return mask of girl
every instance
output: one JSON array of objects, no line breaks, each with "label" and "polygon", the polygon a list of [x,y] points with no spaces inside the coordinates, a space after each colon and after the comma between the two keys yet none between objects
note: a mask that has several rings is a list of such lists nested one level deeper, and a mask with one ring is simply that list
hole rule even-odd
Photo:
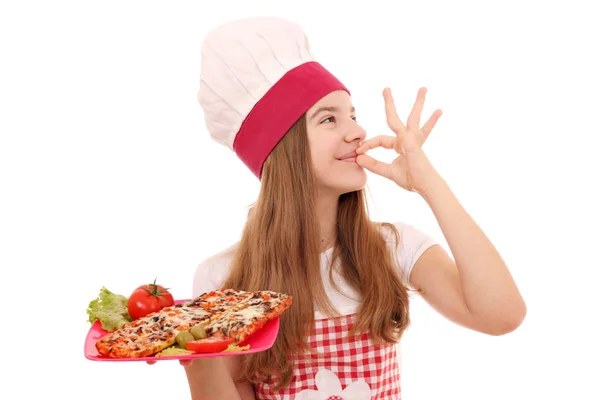
[{"label": "girl", "polygon": [[[227,23],[209,33],[202,47],[201,83],[198,95],[211,137],[232,150],[261,181],[260,193],[248,217],[240,241],[199,264],[193,283],[193,297],[217,288],[229,287],[245,290],[274,290],[293,296],[293,306],[282,315],[279,335],[271,350],[241,357],[225,357],[183,362],[193,399],[399,399],[401,392],[396,346],[409,323],[409,290],[415,290],[440,313],[457,324],[492,336],[512,332],[523,321],[527,308],[500,255],[453,195],[451,190],[423,153],[422,146],[442,113],[438,109],[421,128],[420,119],[427,89],[421,89],[405,125],[397,115],[390,89],[383,90],[388,125],[395,135],[365,140],[365,131],[357,122],[349,91],[340,81],[313,59],[304,33],[296,24],[276,18],[251,18]],[[384,176],[403,189],[417,193],[431,207],[452,253],[453,259],[430,236],[405,223],[376,223],[369,219],[365,200],[366,170]],[[394,150],[398,157],[390,164],[383,164],[365,153],[378,147]]]}]

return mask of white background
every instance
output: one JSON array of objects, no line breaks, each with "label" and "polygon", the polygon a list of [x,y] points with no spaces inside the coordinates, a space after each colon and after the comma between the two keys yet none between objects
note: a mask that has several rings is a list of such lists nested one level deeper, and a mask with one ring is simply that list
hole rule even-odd
[{"label": "white background", "polygon": [[[155,280],[171,288],[176,298],[189,298],[195,265],[238,239],[248,207],[258,194],[258,182],[231,152],[209,139],[197,99],[201,43],[208,30],[229,19],[268,14],[293,19],[305,27],[317,58],[351,88],[359,119],[371,137],[386,132],[381,90],[392,87],[401,116],[406,119],[420,86],[429,88],[423,120],[439,107],[445,112],[424,149],[460,200],[502,253],[528,304],[528,316],[519,330],[502,337],[488,337],[453,325],[416,298],[412,304],[412,325],[402,342],[404,399],[599,399],[600,391],[593,382],[598,376],[598,267],[598,160],[599,26],[591,2],[505,1],[500,2],[418,1],[387,4],[375,1],[357,3],[313,1],[291,2],[197,1],[3,2],[0,8],[0,236],[3,364],[8,373],[1,378],[1,399],[125,399],[145,397],[184,399],[190,396],[183,370],[176,361],[156,364],[91,362],[83,357],[83,342],[89,326],[85,309],[102,286],[127,296],[134,287]],[[369,175],[374,219],[410,222],[443,242],[444,238],[426,204],[415,194],[407,193],[380,177]],[[374,153],[389,160],[389,153]]]}]

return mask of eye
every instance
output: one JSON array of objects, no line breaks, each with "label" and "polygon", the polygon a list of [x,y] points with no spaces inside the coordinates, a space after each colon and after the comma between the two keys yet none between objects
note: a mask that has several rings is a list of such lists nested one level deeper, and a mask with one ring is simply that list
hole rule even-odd
[{"label": "eye", "polygon": [[357,122],[357,117],[355,116],[350,117],[356,122]]},{"label": "eye", "polygon": [[335,122],[335,118],[333,116],[329,116],[331,117],[328,117],[322,120],[320,123],[324,123],[329,120],[331,120],[331,122]]}]

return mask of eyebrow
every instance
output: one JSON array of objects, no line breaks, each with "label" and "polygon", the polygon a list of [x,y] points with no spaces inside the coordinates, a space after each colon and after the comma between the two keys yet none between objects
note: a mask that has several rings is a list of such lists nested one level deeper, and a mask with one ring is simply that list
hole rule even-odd
[{"label": "eyebrow", "polygon": [[[318,108],[309,118],[309,121],[312,121],[316,116],[322,112],[340,112],[340,110],[338,107],[328,106]],[[354,105],[350,110],[351,113],[354,113],[356,111]]]}]

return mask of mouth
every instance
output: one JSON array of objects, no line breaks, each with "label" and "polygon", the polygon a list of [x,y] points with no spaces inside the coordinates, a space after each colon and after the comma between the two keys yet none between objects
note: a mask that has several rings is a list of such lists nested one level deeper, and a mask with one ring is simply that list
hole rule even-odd
[{"label": "mouth", "polygon": [[351,151],[353,152],[348,153],[340,158],[338,158],[338,160],[346,162],[354,162],[355,164],[357,156],[356,151]]}]

